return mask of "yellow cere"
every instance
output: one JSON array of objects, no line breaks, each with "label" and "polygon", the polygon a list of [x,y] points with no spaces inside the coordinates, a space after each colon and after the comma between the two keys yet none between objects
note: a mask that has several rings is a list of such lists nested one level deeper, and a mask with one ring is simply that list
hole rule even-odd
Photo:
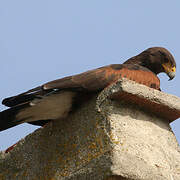
[{"label": "yellow cere", "polygon": [[174,67],[176,66],[172,67],[171,71],[174,72],[176,71],[176,67]]},{"label": "yellow cere", "polygon": [[176,67],[175,66],[171,67],[173,66],[169,63],[162,64],[163,68],[164,66],[165,72],[176,72]]}]

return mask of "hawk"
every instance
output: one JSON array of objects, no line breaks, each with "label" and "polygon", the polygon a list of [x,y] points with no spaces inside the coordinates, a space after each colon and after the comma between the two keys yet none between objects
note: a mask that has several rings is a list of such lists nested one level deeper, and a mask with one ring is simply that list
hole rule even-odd
[{"label": "hawk", "polygon": [[15,96],[10,97],[6,98],[1,103],[10,108],[0,112],[0,131],[4,130],[25,122],[35,125],[43,125],[52,120],[66,118],[72,109],[74,103],[78,104],[82,95],[85,94],[90,96],[90,94],[99,92],[111,84],[122,78],[126,78],[155,89],[160,90],[160,81],[156,74],[164,72],[168,75],[171,81],[175,77],[176,69],[176,64],[174,59],[171,53],[167,49],[160,47],[152,47],[133,57],[129,59],[122,64],[114,64],[102,67],[75,75],[66,77],[49,82],[37,87]]}]

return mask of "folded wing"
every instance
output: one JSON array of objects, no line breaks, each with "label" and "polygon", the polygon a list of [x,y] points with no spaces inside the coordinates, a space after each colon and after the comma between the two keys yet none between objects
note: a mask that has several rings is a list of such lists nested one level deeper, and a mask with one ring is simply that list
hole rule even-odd
[{"label": "folded wing", "polygon": [[43,85],[30,90],[16,96],[11,97],[4,99],[2,103],[10,108],[0,113],[0,131],[24,122],[29,122],[36,125],[44,125],[43,121],[47,121],[60,118],[66,117],[71,109],[74,97],[83,92],[89,93],[92,92],[97,92],[105,88],[123,77],[155,89],[160,89],[160,82],[158,77],[154,73],[147,69],[141,66],[133,64],[115,64],[107,66],[92,70],[76,75],[67,77],[49,82]]}]

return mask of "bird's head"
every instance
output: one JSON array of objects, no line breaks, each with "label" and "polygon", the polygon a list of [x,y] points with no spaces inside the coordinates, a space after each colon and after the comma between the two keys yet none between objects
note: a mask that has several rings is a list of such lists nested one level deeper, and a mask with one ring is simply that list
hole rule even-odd
[{"label": "bird's head", "polygon": [[147,49],[138,55],[131,58],[124,63],[127,64],[137,64],[143,66],[147,68],[156,74],[158,74],[162,72],[166,73],[169,77],[170,79],[168,80],[172,80],[175,76],[176,72],[176,63],[173,56],[172,55],[168,50],[162,47],[153,47]]},{"label": "bird's head", "polygon": [[[149,54],[149,60],[147,60],[144,61],[148,64],[147,65],[150,63],[151,63],[152,71],[157,74],[162,72],[166,73],[169,77],[170,79],[168,80],[172,80],[175,76],[176,72],[176,63],[173,56],[172,55],[167,49],[160,47],[151,47],[143,52]],[[148,61],[149,61],[149,63],[147,62]]]}]

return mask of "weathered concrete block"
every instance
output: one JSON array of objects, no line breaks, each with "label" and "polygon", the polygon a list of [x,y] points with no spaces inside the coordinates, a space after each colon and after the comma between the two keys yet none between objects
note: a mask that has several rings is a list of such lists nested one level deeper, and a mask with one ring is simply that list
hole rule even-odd
[{"label": "weathered concrete block", "polygon": [[131,81],[123,80],[107,88],[98,95],[95,96],[80,107],[66,119],[50,123],[46,126],[37,130],[19,142],[13,150],[8,153],[0,152],[0,179],[10,180],[14,179],[21,180],[21,179],[32,180],[36,179],[41,180],[58,180],[83,179],[98,180],[102,179],[109,180],[123,179],[134,180],[176,180],[180,179],[180,149],[173,133],[169,125],[170,122],[180,117],[180,98],[163,93],[135,83]]}]

